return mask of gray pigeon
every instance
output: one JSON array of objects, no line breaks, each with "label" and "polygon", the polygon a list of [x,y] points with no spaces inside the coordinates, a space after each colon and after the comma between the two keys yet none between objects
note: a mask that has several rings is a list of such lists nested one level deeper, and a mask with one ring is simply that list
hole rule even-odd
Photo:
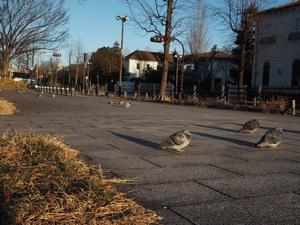
[{"label": "gray pigeon", "polygon": [[259,127],[259,123],[257,119],[253,119],[249,121],[244,124],[243,127],[237,132],[246,133],[252,133],[256,131],[257,131],[257,130]]},{"label": "gray pigeon", "polygon": [[114,102],[110,99],[108,102],[108,104],[112,105]]},{"label": "gray pigeon", "polygon": [[123,106],[125,102],[123,100],[118,103],[122,106]]},{"label": "gray pigeon", "polygon": [[129,108],[131,105],[131,103],[129,102],[124,102],[124,104],[123,104],[125,108]]},{"label": "gray pigeon", "polygon": [[54,94],[52,94],[51,97],[54,98],[57,96]]},{"label": "gray pigeon", "polygon": [[270,148],[278,146],[282,141],[283,133],[283,132],[281,128],[273,128],[269,130],[268,130],[258,143],[256,145],[257,148],[272,147]]},{"label": "gray pigeon", "polygon": [[183,148],[187,147],[190,144],[191,140],[191,133],[187,130],[182,130],[173,134],[160,144],[160,149],[172,149],[182,153],[183,149]]},{"label": "gray pigeon", "polygon": [[38,98],[41,98],[42,96],[41,92],[40,94],[39,92],[37,95]]}]

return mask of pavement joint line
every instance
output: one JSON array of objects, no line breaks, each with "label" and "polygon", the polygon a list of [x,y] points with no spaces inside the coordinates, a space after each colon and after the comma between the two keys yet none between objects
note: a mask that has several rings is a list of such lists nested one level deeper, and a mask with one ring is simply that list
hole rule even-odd
[{"label": "pavement joint line", "polygon": [[287,161],[296,163],[300,163],[300,161],[292,159],[285,158],[287,159],[282,159],[282,161]]},{"label": "pavement joint line", "polygon": [[287,194],[291,194],[292,193],[297,194],[296,191],[289,191],[285,192],[275,193],[270,194],[258,195],[254,196],[242,197],[234,199],[236,200],[245,200],[250,199],[263,198],[273,196],[278,196]]},{"label": "pavement joint line", "polygon": [[288,172],[293,175],[300,176],[300,173],[298,173],[293,171]]},{"label": "pavement joint line", "polygon": [[[233,149],[242,151],[247,152],[249,153],[250,151],[250,149],[244,149],[247,147],[243,147],[241,148],[240,146],[232,145],[227,145],[225,146]],[[253,146],[253,148],[249,147],[246,148],[251,148],[253,152],[254,151],[256,150]],[[252,149],[254,148],[254,150]]]},{"label": "pavement joint line", "polygon": [[300,154],[300,152],[299,151],[295,151],[287,149],[284,150],[286,151],[295,153]]},{"label": "pavement joint line", "polygon": [[194,225],[198,225],[196,224],[192,221],[186,217],[182,215],[175,210],[170,207],[166,206],[168,207],[164,207],[162,208],[167,209],[175,214],[181,218],[185,220],[191,224]]},{"label": "pavement joint line", "polygon": [[202,183],[196,180],[194,180],[194,182],[207,188],[219,193],[220,194],[224,195],[234,200],[236,200],[238,199],[226,193],[216,189],[208,185]]},{"label": "pavement joint line", "polygon": [[207,165],[220,169],[233,173],[240,176],[244,177],[246,176],[242,174],[228,169],[218,166],[208,163]]},{"label": "pavement joint line", "polygon": [[219,154],[222,156],[224,156],[229,157],[234,159],[243,160],[241,161],[249,162],[249,160],[237,157],[236,157],[222,153]]},{"label": "pavement joint line", "polygon": [[85,135],[93,139],[95,139],[97,138],[89,134],[87,134]]},{"label": "pavement joint line", "polygon": [[164,166],[151,161],[142,157],[138,157],[141,159],[147,162],[156,166],[160,168],[164,168]]},{"label": "pavement joint line", "polygon": [[118,147],[112,144],[108,143],[107,144],[107,145],[113,147],[113,148],[118,150],[121,151],[121,148]]}]

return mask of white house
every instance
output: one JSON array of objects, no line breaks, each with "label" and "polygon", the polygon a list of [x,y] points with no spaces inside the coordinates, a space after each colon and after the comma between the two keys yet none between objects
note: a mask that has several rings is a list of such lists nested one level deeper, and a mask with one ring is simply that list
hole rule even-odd
[{"label": "white house", "polygon": [[145,72],[146,71],[150,69],[157,70],[158,66],[162,66],[163,58],[163,53],[162,53],[143,51],[141,51],[137,50],[126,56],[125,68],[128,75],[129,75],[128,79],[133,78],[138,78],[143,76]]},{"label": "white house", "polygon": [[300,87],[300,0],[298,0],[289,4],[283,5],[279,7],[266,10],[259,13],[259,17],[257,25],[256,38],[256,49],[254,55],[254,64],[252,80],[252,86],[255,87],[261,86],[274,88],[279,87],[287,88],[294,87]]}]

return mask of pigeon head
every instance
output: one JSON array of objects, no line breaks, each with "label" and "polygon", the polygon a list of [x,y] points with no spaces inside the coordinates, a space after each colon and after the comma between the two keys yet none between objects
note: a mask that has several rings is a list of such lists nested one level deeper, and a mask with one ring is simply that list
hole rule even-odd
[{"label": "pigeon head", "polygon": [[191,136],[191,133],[187,130],[183,130],[183,133],[187,136]]},{"label": "pigeon head", "polygon": [[257,119],[253,119],[252,121],[258,124],[259,124],[259,121]]},{"label": "pigeon head", "polygon": [[274,128],[274,130],[279,131],[281,134],[283,132],[282,128],[278,127]]}]

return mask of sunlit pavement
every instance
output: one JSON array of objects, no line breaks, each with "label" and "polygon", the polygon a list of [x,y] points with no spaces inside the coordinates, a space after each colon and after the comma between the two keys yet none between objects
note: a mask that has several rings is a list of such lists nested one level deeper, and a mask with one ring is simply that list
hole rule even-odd
[{"label": "sunlit pavement", "polygon": [[[104,97],[89,97],[85,96],[73,97],[44,95],[40,98],[36,98],[36,93],[30,92],[20,94],[14,91],[1,91],[0,96],[15,103],[20,112],[13,116],[0,117],[0,130],[4,132],[12,128],[19,132],[31,132],[61,136],[72,146],[81,151],[89,164],[101,164],[107,177],[115,177],[137,179],[135,184],[119,186],[119,190],[126,192],[145,207],[154,209],[167,219],[164,224],[300,224],[300,117],[286,116],[225,110],[219,110],[132,101],[132,107],[127,109],[114,105],[107,104],[108,99]],[[183,128],[189,129],[193,135],[191,144],[182,155],[168,151],[157,150],[158,144],[169,135]],[[254,149],[254,146],[267,129],[278,125],[284,129],[283,143],[275,150]],[[257,133],[249,135],[236,133],[243,123],[255,117],[260,120],[261,128]]]}]

